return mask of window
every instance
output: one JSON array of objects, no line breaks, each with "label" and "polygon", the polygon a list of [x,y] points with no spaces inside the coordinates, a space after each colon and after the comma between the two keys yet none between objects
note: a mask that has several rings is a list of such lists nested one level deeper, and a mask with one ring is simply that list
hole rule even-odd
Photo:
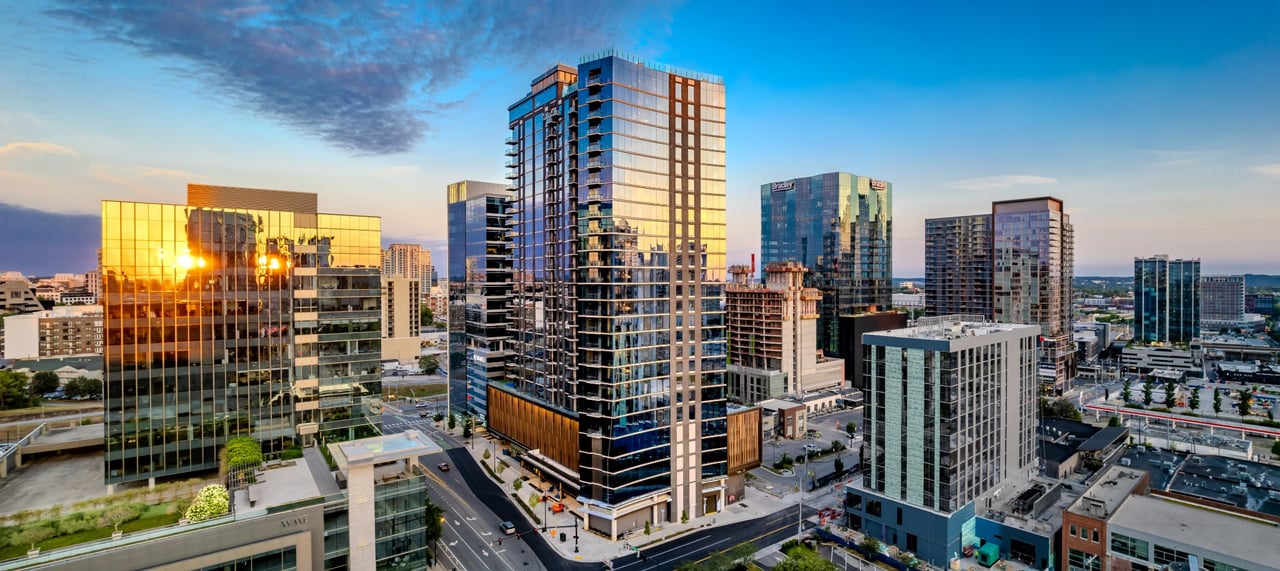
[{"label": "window", "polygon": [[1070,536],[1075,537],[1077,536],[1077,529],[1076,525],[1072,524],[1070,527]]},{"label": "window", "polygon": [[866,513],[869,515],[879,517],[882,513],[882,506],[880,501],[876,500],[868,500]]},{"label": "window", "polygon": [[[907,551],[914,552],[918,552],[917,540],[917,536],[908,532],[906,540],[907,547]],[[899,514],[901,511],[899,509]]]},{"label": "window", "polygon": [[1069,549],[1068,556],[1068,571],[1101,571],[1101,558],[1095,554],[1082,552],[1074,549]]},{"label": "window", "polygon": [[1092,540],[1095,544],[1099,542],[1099,532],[1097,529],[1093,529],[1092,532]]},{"label": "window", "polygon": [[1116,533],[1112,533],[1111,540],[1111,548],[1114,552],[1141,560],[1145,561],[1149,560],[1150,554],[1150,547],[1148,542],[1144,540],[1129,537]]},{"label": "window", "polygon": [[1161,565],[1169,565],[1175,563],[1187,563],[1189,560],[1189,554],[1176,549],[1167,547],[1158,544],[1155,545],[1154,562]]}]

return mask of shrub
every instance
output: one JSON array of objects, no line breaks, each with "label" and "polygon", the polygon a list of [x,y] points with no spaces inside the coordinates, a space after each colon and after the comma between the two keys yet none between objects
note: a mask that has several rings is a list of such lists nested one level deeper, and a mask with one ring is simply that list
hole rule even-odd
[{"label": "shrub", "polygon": [[10,545],[17,547],[26,546],[33,548],[39,543],[56,535],[57,531],[50,527],[43,525],[35,525],[24,529],[10,538]]},{"label": "shrub", "polygon": [[295,445],[286,448],[281,452],[281,460],[291,460],[301,458],[303,457],[303,452],[302,447]]},{"label": "shrub", "polygon": [[231,467],[254,467],[263,463],[263,456],[260,443],[252,437],[242,436],[229,439],[225,445],[226,457],[226,466]]},{"label": "shrub", "polygon": [[221,516],[228,512],[230,499],[229,494],[224,486],[216,484],[210,484],[200,490],[185,513],[185,518],[190,522],[199,522]]},{"label": "shrub", "polygon": [[98,527],[99,514],[95,512],[78,512],[66,516],[60,519],[57,524],[57,529],[60,535],[66,535],[94,529]]}]

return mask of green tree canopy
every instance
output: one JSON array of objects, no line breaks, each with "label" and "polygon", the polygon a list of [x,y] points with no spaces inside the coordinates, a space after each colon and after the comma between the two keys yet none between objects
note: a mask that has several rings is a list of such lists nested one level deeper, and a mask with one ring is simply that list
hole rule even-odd
[{"label": "green tree canopy", "polygon": [[61,383],[60,379],[57,374],[51,371],[39,371],[33,376],[30,385],[30,393],[34,395],[41,395],[53,392],[57,390]]},{"label": "green tree canopy", "polygon": [[103,395],[103,385],[101,380],[82,376],[66,382],[63,388],[65,394],[69,397],[99,397]]},{"label": "green tree canopy", "polygon": [[29,378],[25,373],[7,370],[0,370],[0,409],[23,408],[29,406],[31,400],[28,390]]},{"label": "green tree canopy", "polygon": [[434,375],[440,369],[437,357],[434,355],[424,355],[419,358],[418,365],[424,375]]}]

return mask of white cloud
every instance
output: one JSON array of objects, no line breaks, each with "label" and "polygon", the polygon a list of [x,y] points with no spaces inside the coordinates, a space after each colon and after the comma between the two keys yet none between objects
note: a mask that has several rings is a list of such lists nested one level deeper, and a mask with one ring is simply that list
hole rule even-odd
[{"label": "white cloud", "polygon": [[1059,181],[1054,178],[1032,175],[1000,175],[996,176],[979,177],[948,182],[947,187],[964,190],[992,190],[1009,188],[1021,185],[1055,184]]},{"label": "white cloud", "polygon": [[73,157],[79,157],[78,153],[72,148],[52,143],[42,142],[15,142],[0,146],[0,156],[38,155],[41,154],[58,154]]},{"label": "white cloud", "polygon": [[1226,154],[1226,151],[1218,150],[1164,150],[1154,149],[1144,151],[1149,155],[1156,160],[1150,164],[1153,166],[1173,166],[1198,163]]},{"label": "white cloud", "polygon": [[1273,164],[1256,166],[1249,169],[1253,172],[1271,176],[1280,176],[1280,163]]}]

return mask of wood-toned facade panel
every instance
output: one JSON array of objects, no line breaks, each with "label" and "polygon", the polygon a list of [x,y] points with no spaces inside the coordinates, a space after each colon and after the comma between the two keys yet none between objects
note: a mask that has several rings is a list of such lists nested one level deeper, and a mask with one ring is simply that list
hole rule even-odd
[{"label": "wood-toned facade panel", "polygon": [[761,431],[762,413],[760,407],[754,407],[738,411],[731,411],[727,416],[728,450],[728,474],[734,474],[757,467],[761,464],[762,452],[762,438]]},{"label": "wood-toned facade panel", "polygon": [[528,449],[538,449],[544,455],[561,464],[574,470],[578,469],[578,443],[579,421],[564,412],[555,410],[490,385],[488,389],[488,426],[490,430],[512,440]]}]

